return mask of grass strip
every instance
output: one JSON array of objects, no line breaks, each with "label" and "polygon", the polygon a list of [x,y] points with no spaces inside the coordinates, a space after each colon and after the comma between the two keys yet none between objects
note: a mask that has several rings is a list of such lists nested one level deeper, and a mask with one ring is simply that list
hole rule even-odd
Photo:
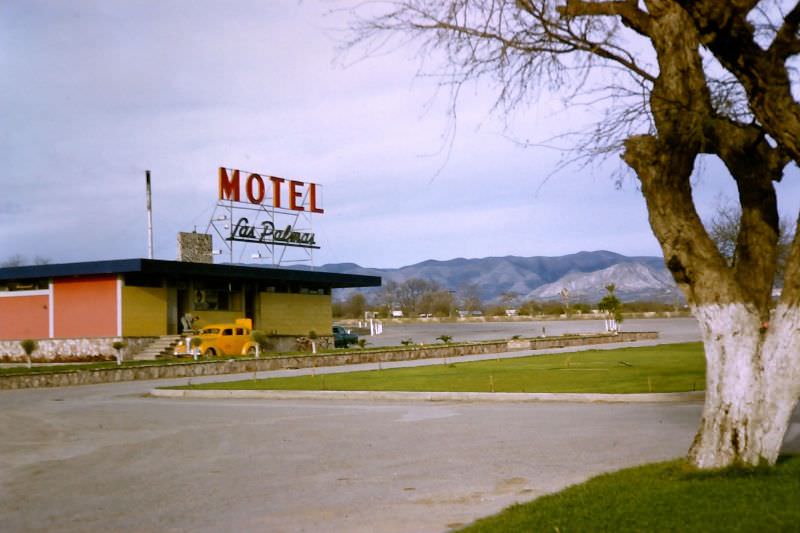
[{"label": "grass strip", "polygon": [[536,392],[613,393],[681,392],[704,389],[705,362],[701,343],[676,344],[576,352],[460,363],[454,363],[454,358],[447,358],[445,364],[395,369],[312,375],[287,378],[275,378],[201,384],[173,388],[188,389],[267,390],[415,391],[422,392],[438,391],[451,392]]},{"label": "grass strip", "polygon": [[[29,369],[24,363],[19,363],[12,366],[0,366],[0,376],[9,375],[51,374],[132,367],[153,366],[166,366],[180,364],[186,365],[213,362],[223,362],[231,359],[242,360],[256,360],[253,356],[227,355],[209,358],[202,356],[195,362],[191,356],[163,358],[152,360],[133,360],[123,361],[122,367],[117,366],[115,359],[69,362],[53,364],[39,364]],[[508,342],[503,339],[477,341],[426,344],[417,344],[409,346],[386,346],[382,347],[319,349],[316,354],[306,351],[268,352],[262,352],[260,357],[264,359],[269,358],[294,357],[310,357],[327,355],[368,354],[403,351],[420,351],[434,348],[485,345]],[[574,334],[565,334],[558,337],[551,337],[547,340],[566,340],[586,337],[586,335]]]},{"label": "grass strip", "polygon": [[[227,355],[214,357],[201,356],[195,361],[191,356],[160,358],[153,360],[131,360],[123,361],[122,365],[117,365],[116,359],[69,362],[50,364],[38,364],[29,368],[22,362],[16,363],[12,366],[0,366],[0,376],[7,375],[20,375],[66,373],[95,370],[140,367],[201,364],[206,363],[223,362],[231,360],[259,360],[252,356]],[[311,357],[329,355],[365,354],[404,351],[417,351],[445,346],[441,344],[421,344],[408,347],[401,347],[393,346],[372,348],[320,349],[315,355],[308,351],[266,352],[261,352],[260,359],[290,357]],[[493,344],[501,341],[478,341],[471,343],[453,343],[449,346],[461,346],[487,344]]]},{"label": "grass strip", "polygon": [[461,531],[471,533],[520,531],[565,533],[602,531],[625,532],[651,532],[674,531],[709,532],[800,531],[800,456],[783,456],[774,468],[767,467],[749,468],[738,467],[708,472],[695,470],[683,460],[651,464],[599,476],[554,494],[541,497],[529,503],[514,505],[496,515],[479,520]]}]

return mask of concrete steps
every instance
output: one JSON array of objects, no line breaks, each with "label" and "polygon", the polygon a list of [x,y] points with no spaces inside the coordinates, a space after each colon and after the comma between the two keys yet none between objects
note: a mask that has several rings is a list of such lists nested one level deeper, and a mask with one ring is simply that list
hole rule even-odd
[{"label": "concrete steps", "polygon": [[183,338],[179,335],[167,335],[158,338],[146,348],[133,357],[134,360],[154,360],[163,357],[168,357],[173,355],[175,347]]}]

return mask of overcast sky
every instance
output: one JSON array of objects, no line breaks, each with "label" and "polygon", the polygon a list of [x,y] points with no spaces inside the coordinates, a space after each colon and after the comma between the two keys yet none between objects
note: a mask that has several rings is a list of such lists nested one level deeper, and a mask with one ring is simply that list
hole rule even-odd
[{"label": "overcast sky", "polygon": [[[325,14],[337,2],[277,1],[12,0],[0,3],[0,163],[0,261],[16,254],[59,262],[141,257],[147,254],[144,170],[152,170],[156,259],[175,259],[178,231],[205,231],[217,199],[217,167],[225,166],[321,184],[325,213],[313,220],[320,250],[314,253],[314,263],[353,262],[372,267],[397,267],[425,260],[461,257],[559,255],[600,248],[631,255],[660,255],[660,250],[648,225],[644,202],[632,178],[618,191],[611,175],[619,166],[614,160],[588,169],[567,168],[551,176],[561,154],[549,148],[522,148],[509,138],[543,141],[585,122],[594,110],[564,107],[557,95],[543,95],[528,107],[519,109],[508,126],[490,112],[494,95],[488,85],[467,89],[458,109],[457,130],[451,146],[443,142],[448,130],[446,93],[436,97],[436,81],[415,76],[420,66],[412,48],[354,63],[336,52],[337,32],[347,18]],[[695,182],[700,214],[711,213],[721,194],[734,198],[732,183],[720,166],[710,161]],[[780,187],[782,212],[794,218],[800,205],[800,180],[794,167]],[[236,249],[236,261],[250,261],[250,247]]]}]

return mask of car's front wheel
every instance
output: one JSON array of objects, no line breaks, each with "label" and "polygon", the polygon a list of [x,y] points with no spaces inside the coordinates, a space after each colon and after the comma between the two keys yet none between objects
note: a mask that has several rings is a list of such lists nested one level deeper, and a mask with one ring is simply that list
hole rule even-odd
[{"label": "car's front wheel", "polygon": [[207,348],[204,353],[205,356],[208,357],[215,357],[217,354],[215,349],[213,348]]}]

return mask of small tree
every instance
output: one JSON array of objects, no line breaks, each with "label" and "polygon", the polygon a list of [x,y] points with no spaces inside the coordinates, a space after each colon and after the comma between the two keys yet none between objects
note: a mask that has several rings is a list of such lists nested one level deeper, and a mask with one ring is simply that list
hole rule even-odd
[{"label": "small tree", "polygon": [[318,334],[313,330],[311,330],[308,335],[308,337],[310,340],[313,355],[317,353],[316,346],[316,339],[318,338]]},{"label": "small tree", "polygon": [[570,315],[569,295],[569,291],[565,286],[559,293],[561,297],[564,310],[564,313],[567,319]]},{"label": "small tree", "polygon": [[198,354],[199,348],[202,343],[202,339],[196,336],[191,339],[190,344],[192,348],[193,359],[196,361],[198,358]]},{"label": "small tree", "polygon": [[482,311],[483,305],[480,292],[480,286],[475,283],[469,283],[461,286],[458,291],[462,307],[471,314],[476,311]]},{"label": "small tree", "polygon": [[114,341],[112,346],[116,353],[116,357],[117,365],[120,366],[123,358],[122,353],[123,349],[127,347],[127,341]]},{"label": "small tree", "polygon": [[449,344],[452,339],[452,336],[446,335],[443,334],[436,338],[436,340],[439,340],[446,344]]},{"label": "small tree", "polygon": [[27,365],[28,369],[32,367],[32,363],[31,356],[38,347],[37,341],[30,339],[26,339],[21,341],[20,340],[20,345],[26,355]]},{"label": "small tree", "polygon": [[256,345],[256,350],[255,357],[259,358],[261,349],[265,351],[269,349],[269,337],[264,331],[258,330],[253,330],[251,333],[251,338]]},{"label": "small tree", "polygon": [[616,287],[615,284],[610,284],[605,287],[607,294],[599,301],[598,308],[605,313],[606,319],[606,330],[616,332],[620,329],[618,325],[622,323],[623,319],[621,312],[621,301],[616,297],[615,292]]}]

